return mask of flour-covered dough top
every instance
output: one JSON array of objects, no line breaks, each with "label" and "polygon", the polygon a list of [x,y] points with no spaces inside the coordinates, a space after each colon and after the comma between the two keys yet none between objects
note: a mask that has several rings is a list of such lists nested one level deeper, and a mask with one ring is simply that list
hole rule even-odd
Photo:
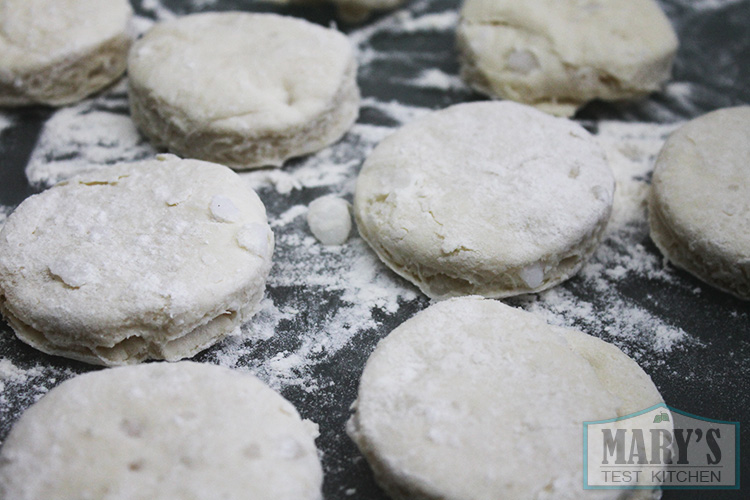
[{"label": "flour-covered dough top", "polygon": [[211,123],[213,128],[235,131],[253,131],[260,135],[304,125],[330,110],[353,62],[353,50],[347,38],[339,32],[298,19],[271,14],[254,14],[231,12],[195,14],[158,24],[133,46],[128,65],[129,76],[139,87],[147,89],[160,105],[172,110],[168,114],[181,123]]},{"label": "flour-covered dough top", "polygon": [[0,0],[0,71],[14,71],[25,72],[54,63],[73,54],[86,53],[105,41],[121,36],[125,33],[132,11],[130,4],[127,0]]},{"label": "flour-covered dough top", "polygon": [[459,265],[463,257],[472,259],[475,272],[494,272],[501,265],[511,268],[545,260],[552,255],[565,255],[608,219],[614,191],[614,178],[601,149],[588,132],[573,122],[552,117],[530,107],[510,102],[480,102],[452,106],[412,122],[381,142],[367,159],[357,181],[355,207],[359,224],[388,251],[407,252],[418,262],[440,262],[446,266]]},{"label": "flour-covered dough top", "polygon": [[148,364],[100,371],[78,376],[58,386],[25,412],[13,428],[0,453],[0,497],[15,500],[71,500],[94,499],[119,500],[188,500],[245,499],[272,500],[320,500],[322,472],[313,440],[317,432],[315,424],[301,419],[292,405],[252,375],[206,364],[182,362]]},{"label": "flour-covered dough top", "polygon": [[0,290],[9,312],[32,329],[58,335],[57,343],[75,344],[97,338],[95,345],[112,346],[132,336],[157,340],[177,336],[225,313],[242,309],[248,289],[263,289],[273,249],[273,236],[266,221],[265,208],[257,195],[226,167],[196,160],[182,160],[172,155],[161,155],[158,159],[119,165],[75,177],[25,201],[10,215],[0,235]]},{"label": "flour-covered dough top", "polygon": [[528,1],[506,0],[466,0],[461,12],[462,18],[469,23],[473,23],[511,28],[530,37],[539,37],[545,41],[562,63],[574,68],[587,67],[602,69],[624,84],[641,80],[639,72],[651,70],[647,62],[659,63],[668,54],[677,50],[677,38],[667,18],[654,0],[542,0]]},{"label": "flour-covered dough top", "polygon": [[581,437],[583,421],[612,418],[638,411],[662,401],[650,378],[635,363],[614,346],[580,332],[547,325],[540,317],[492,300],[466,297],[438,302],[401,325],[380,342],[364,368],[350,431],[389,491],[398,493],[397,498],[423,498],[451,500],[620,498],[621,492],[583,492]]}]

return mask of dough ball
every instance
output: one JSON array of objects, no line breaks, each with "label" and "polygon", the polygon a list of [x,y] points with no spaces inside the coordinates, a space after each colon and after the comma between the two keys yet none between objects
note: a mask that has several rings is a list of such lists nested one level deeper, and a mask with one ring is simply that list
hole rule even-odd
[{"label": "dough ball", "polygon": [[158,24],[133,46],[128,63],[131,115],[138,126],[153,144],[181,155],[217,162],[238,169],[281,165],[285,160],[320,150],[341,138],[357,118],[359,101],[354,54],[348,39],[341,33],[298,19],[270,14],[228,12],[195,14]]},{"label": "dough ball", "polygon": [[669,137],[657,159],[653,175],[649,211],[651,237],[663,254],[676,266],[686,270],[707,283],[743,299],[750,300],[750,105],[715,111],[688,122]]},{"label": "dough ball", "polygon": [[7,220],[0,236],[0,309],[21,340],[45,352],[96,364],[113,365],[137,363],[145,359],[175,360],[193,355],[223,338],[252,317],[261,298],[272,261],[273,235],[267,223],[265,209],[259,198],[229,168],[196,160],[182,160],[172,155],[163,155],[154,160],[119,165],[71,178],[23,202]]},{"label": "dough ball", "polygon": [[655,385],[636,363],[614,346],[578,331],[551,326],[533,314],[493,301],[471,296],[439,302],[399,326],[378,344],[365,366],[348,431],[372,467],[376,480],[394,499],[453,500],[539,499],[574,500],[585,498],[612,499],[660,497],[653,491],[583,491],[582,422],[624,416],[662,402]]},{"label": "dough ball", "polygon": [[593,99],[616,100],[640,97],[660,89],[663,83],[670,78],[673,59],[678,45],[678,40],[667,18],[654,0],[544,0],[536,1],[498,0],[467,0],[464,4],[457,33],[462,76],[467,83],[483,94],[530,104],[555,115],[572,115],[581,106]]},{"label": "dough ball", "polygon": [[29,408],[14,425],[0,453],[0,497],[15,500],[79,500],[83,499],[174,500],[256,499],[261,500],[321,500],[322,472],[314,442],[317,432],[316,424],[301,420],[293,405],[253,376],[213,365],[186,362],[148,364],[104,370],[79,376],[62,383]]},{"label": "dough ball", "polygon": [[380,143],[367,159],[357,181],[353,208],[361,235],[390,268],[419,287],[429,297],[440,299],[452,296],[476,294],[495,298],[540,291],[555,285],[575,274],[598,246],[611,211],[615,180],[603,153],[591,135],[575,123],[548,115],[527,106],[505,101],[461,104],[428,115],[407,125]]},{"label": "dough ball", "polygon": [[352,225],[349,204],[346,200],[333,196],[323,196],[310,203],[307,216],[308,224],[312,233],[319,241],[325,245],[340,245],[346,242],[349,236]]},{"label": "dough ball", "polygon": [[129,0],[0,0],[0,106],[17,106],[34,104],[63,105],[78,101],[112,83],[124,73],[131,40],[127,30],[132,11]]}]

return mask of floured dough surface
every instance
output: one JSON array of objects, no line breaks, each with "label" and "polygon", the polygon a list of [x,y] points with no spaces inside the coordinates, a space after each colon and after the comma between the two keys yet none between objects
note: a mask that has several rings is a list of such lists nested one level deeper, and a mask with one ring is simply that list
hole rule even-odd
[{"label": "floured dough surface", "polygon": [[503,297],[544,290],[574,275],[597,247],[610,214],[615,182],[603,152],[589,133],[573,122],[553,117],[532,108],[512,102],[480,102],[453,106],[412,122],[381,142],[367,159],[357,180],[354,208],[360,233],[389,267],[412,282],[431,298],[477,294],[489,297]]},{"label": "floured dough surface", "polygon": [[750,105],[715,111],[688,122],[670,136],[659,155],[654,170],[649,208],[649,218],[652,239],[663,253],[673,264],[690,272],[707,283],[744,299],[750,299]]},{"label": "floured dough surface", "polygon": [[148,358],[174,360],[190,356],[223,338],[252,316],[262,296],[271,264],[273,238],[261,200],[230,169],[216,164],[164,155],[152,160],[120,165],[75,177],[23,202],[7,220],[0,236],[0,309],[21,340],[43,351],[92,363],[111,365],[135,363]]},{"label": "floured dough surface", "polygon": [[110,84],[124,73],[131,40],[127,30],[132,11],[129,0],[0,0],[0,106],[16,106],[34,104],[62,105],[75,102]]},{"label": "floured dough surface", "polygon": [[651,498],[660,496],[652,491],[583,491],[582,422],[623,416],[662,402],[656,387],[636,363],[612,345],[578,331],[549,326],[537,316],[495,301],[470,296],[437,303],[399,326],[380,342],[365,366],[348,431],[372,467],[377,480],[394,499],[488,500],[509,499]]},{"label": "floured dough surface", "polygon": [[24,413],[11,430],[0,452],[0,497],[15,500],[57,499],[146,500],[170,499],[213,500],[218,499],[321,500],[322,472],[314,442],[318,427],[308,421],[302,421],[292,405],[253,376],[213,365],[181,362],[148,364],[104,370],[75,377],[52,390]]},{"label": "floured dough surface", "polygon": [[298,19],[276,15],[230,12],[194,14],[158,24],[133,46],[128,63],[130,104],[133,120],[153,143],[181,155],[217,162],[239,169],[282,164],[286,159],[317,151],[341,138],[358,115],[359,93],[356,83],[356,64],[352,47],[344,34]]},{"label": "floured dough surface", "polygon": [[461,61],[462,78],[477,90],[488,95],[530,104],[557,115],[572,115],[578,107],[593,99],[616,100],[639,97],[658,90],[669,79],[678,40],[667,18],[654,0],[546,0],[527,2],[512,0],[467,0],[463,6],[457,35]]}]

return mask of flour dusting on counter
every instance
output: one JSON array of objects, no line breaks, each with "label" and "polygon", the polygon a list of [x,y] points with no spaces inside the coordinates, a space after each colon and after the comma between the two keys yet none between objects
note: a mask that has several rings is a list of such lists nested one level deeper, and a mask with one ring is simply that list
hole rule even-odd
[{"label": "flour dusting on counter", "polygon": [[0,135],[6,129],[11,127],[13,125],[13,121],[12,118],[0,112]]},{"label": "flour dusting on counter", "polygon": [[[380,14],[360,26],[341,25],[357,51],[362,98],[359,119],[341,141],[315,154],[291,160],[283,167],[240,172],[241,179],[256,190],[264,203],[276,240],[273,267],[257,314],[235,334],[195,358],[254,373],[294,402],[304,416],[321,424],[320,445],[329,482],[340,489],[324,496],[336,500],[353,495],[369,500],[367,487],[354,480],[353,467],[366,474],[342,429],[365,360],[378,341],[400,323],[431,303],[424,295],[381,263],[355,230],[344,245],[327,247],[316,241],[305,218],[311,201],[330,194],[352,202],[358,170],[374,147],[400,127],[434,110],[479,98],[458,77],[454,31],[459,18],[459,0],[416,0],[393,12]],[[614,343],[638,361],[654,379],[682,384],[692,379],[722,387],[729,380],[750,380],[750,353],[737,338],[725,344],[723,332],[704,332],[670,311],[672,297],[692,303],[714,292],[667,264],[649,239],[646,206],[653,163],[667,136],[687,119],[737,97],[727,97],[719,71],[708,72],[714,80],[692,78],[683,59],[683,77],[668,84],[663,91],[642,102],[612,105],[595,104],[582,110],[583,124],[595,134],[607,155],[617,180],[613,213],[603,243],[577,276],[543,293],[507,300],[510,304],[536,312],[552,323],[576,328]],[[27,178],[35,186],[46,187],[84,170],[149,157],[156,152],[138,132],[129,117],[125,80],[113,87],[74,106],[50,111],[26,167]],[[21,411],[64,379],[93,368],[38,354],[19,342],[4,324],[0,342],[0,419],[5,433]],[[133,31],[140,34],[154,23],[193,11],[235,7],[229,0],[134,0],[138,12]],[[677,27],[710,21],[711,15],[744,0],[672,0],[663,4]],[[750,325],[746,306],[718,299],[695,313],[720,316],[719,325],[730,323],[735,338]],[[19,115],[0,112],[0,152],[9,149]],[[728,345],[736,350],[727,354],[726,368],[701,365],[703,358]],[[0,205],[0,229],[13,207]],[[317,11],[309,5],[293,7],[312,16]],[[279,5],[260,4],[259,10],[284,9]],[[735,397],[746,400],[750,390],[737,392]],[[747,382],[732,382],[735,388]]]}]

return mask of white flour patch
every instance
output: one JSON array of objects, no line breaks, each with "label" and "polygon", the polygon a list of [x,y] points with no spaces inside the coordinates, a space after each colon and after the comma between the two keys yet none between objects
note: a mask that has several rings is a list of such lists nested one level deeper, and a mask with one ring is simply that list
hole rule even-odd
[{"label": "white flour patch", "polygon": [[14,123],[12,118],[0,112],[0,135],[6,129],[11,127]]},{"label": "white flour patch", "polygon": [[677,3],[680,3],[694,10],[714,10],[723,8],[746,1],[747,0],[677,0]]},{"label": "white flour patch", "polygon": [[47,120],[27,165],[25,172],[30,184],[40,187],[48,187],[60,181],[88,170],[102,168],[120,162],[137,160],[153,156],[156,152],[139,133],[130,117],[120,112],[126,105],[126,82],[121,82],[116,86],[97,98],[58,110]]},{"label": "white flour patch", "polygon": [[406,105],[400,103],[396,101],[383,102],[373,98],[363,98],[361,106],[375,108],[391,119],[402,125],[410,122],[428,113],[433,110],[428,108]]},{"label": "white flour patch", "polygon": [[469,90],[459,76],[455,75],[451,75],[437,69],[431,68],[421,72],[418,77],[410,80],[402,80],[406,84],[417,87],[438,89],[443,90]]},{"label": "white flour patch", "polygon": [[394,15],[394,22],[389,31],[395,33],[411,33],[437,31],[451,31],[458,25],[459,15],[457,11],[450,10],[439,13],[430,13],[418,16],[414,16],[410,11],[403,11],[399,12]]}]

